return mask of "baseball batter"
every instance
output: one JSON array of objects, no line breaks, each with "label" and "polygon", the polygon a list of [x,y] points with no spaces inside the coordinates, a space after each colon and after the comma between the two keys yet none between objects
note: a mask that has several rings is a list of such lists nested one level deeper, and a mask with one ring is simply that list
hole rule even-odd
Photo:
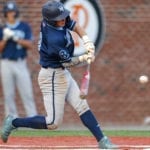
[{"label": "baseball batter", "polygon": [[33,97],[32,86],[29,71],[26,64],[27,49],[31,48],[32,44],[32,33],[30,28],[28,24],[18,20],[19,15],[19,11],[17,5],[13,2],[7,2],[4,6],[3,10],[5,19],[6,19],[6,24],[1,28],[0,29],[0,41],[1,63],[1,74],[3,91],[4,95],[5,105],[5,115],[11,114],[17,118],[18,114],[14,99],[15,99],[15,87],[17,86],[20,95],[23,101],[27,116],[29,116],[37,114],[37,113]]},{"label": "baseball batter", "polygon": [[[83,29],[79,26],[77,22],[73,21],[70,17],[70,11],[65,8],[61,2],[55,1],[48,1],[42,8],[43,20],[41,24],[41,30],[39,44],[40,61],[41,69],[39,73],[38,81],[43,95],[44,103],[47,116],[37,116],[25,118],[14,118],[10,115],[5,119],[1,137],[2,137],[3,142],[7,142],[9,135],[13,129],[20,127],[26,127],[38,129],[47,129],[52,130],[57,128],[61,124],[64,112],[65,100],[74,108],[80,117],[83,124],[92,132],[96,139],[100,148],[110,149],[116,147],[108,139],[106,136],[104,136],[96,119],[90,109],[85,98],[83,101],[80,97],[80,91],[78,86],[75,80],[74,80],[66,66],[73,66],[80,63],[89,61],[88,59],[94,60],[94,45],[89,39]],[[74,47],[74,43],[72,37],[70,33],[71,30],[77,33],[83,40],[86,53],[82,55],[77,57],[73,57]]]}]

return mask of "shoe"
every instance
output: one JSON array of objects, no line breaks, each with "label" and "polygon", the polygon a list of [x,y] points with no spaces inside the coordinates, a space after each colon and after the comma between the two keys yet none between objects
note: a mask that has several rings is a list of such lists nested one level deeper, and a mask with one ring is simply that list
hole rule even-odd
[{"label": "shoe", "polygon": [[99,148],[102,149],[116,149],[119,147],[116,145],[112,144],[109,140],[107,136],[104,136],[99,142]]},{"label": "shoe", "polygon": [[10,115],[8,115],[4,121],[2,128],[1,134],[1,138],[4,143],[6,143],[8,139],[9,134],[10,136],[11,131],[15,129],[16,128],[12,125],[12,121],[15,119]]}]

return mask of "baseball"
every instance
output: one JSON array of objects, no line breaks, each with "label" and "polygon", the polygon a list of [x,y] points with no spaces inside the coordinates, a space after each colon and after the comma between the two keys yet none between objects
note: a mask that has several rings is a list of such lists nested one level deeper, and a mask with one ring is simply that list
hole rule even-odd
[{"label": "baseball", "polygon": [[143,75],[139,77],[139,82],[143,84],[148,82],[149,78],[148,80],[148,76],[144,75]]}]

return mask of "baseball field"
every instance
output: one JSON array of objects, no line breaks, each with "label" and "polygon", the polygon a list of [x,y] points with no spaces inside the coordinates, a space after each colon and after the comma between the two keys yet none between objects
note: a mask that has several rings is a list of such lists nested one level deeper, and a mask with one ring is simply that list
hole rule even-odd
[{"label": "baseball field", "polygon": [[[15,149],[20,150],[39,149],[37,150],[65,149],[77,149],[75,150],[82,149],[98,149],[97,147],[97,143],[94,138],[89,131],[85,130],[79,130],[75,131],[71,130],[58,130],[54,131],[40,130],[27,130],[23,129],[25,130],[17,130],[12,133],[7,143],[2,143],[4,142],[0,141],[0,149],[7,150]],[[120,146],[119,147],[118,149],[123,150],[136,150],[140,149],[141,150],[150,150],[150,132],[148,131],[139,131],[133,130],[135,131],[127,130],[129,131],[122,130],[118,130],[116,131],[112,130],[108,130],[103,132],[110,137],[111,141],[116,144]]]}]

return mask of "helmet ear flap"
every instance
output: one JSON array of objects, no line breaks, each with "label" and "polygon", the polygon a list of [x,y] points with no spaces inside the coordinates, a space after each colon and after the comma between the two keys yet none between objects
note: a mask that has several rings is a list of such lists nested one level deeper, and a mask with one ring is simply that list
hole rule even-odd
[{"label": "helmet ear flap", "polygon": [[48,25],[53,26],[55,27],[56,23],[56,21],[51,21],[44,19]]},{"label": "helmet ear flap", "polygon": [[17,9],[15,17],[16,18],[20,17],[19,16],[19,11]]},{"label": "helmet ear flap", "polygon": [[[19,16],[19,11],[16,11],[15,18],[18,18]],[[4,16],[6,19],[7,15],[7,12],[4,12]]]}]

